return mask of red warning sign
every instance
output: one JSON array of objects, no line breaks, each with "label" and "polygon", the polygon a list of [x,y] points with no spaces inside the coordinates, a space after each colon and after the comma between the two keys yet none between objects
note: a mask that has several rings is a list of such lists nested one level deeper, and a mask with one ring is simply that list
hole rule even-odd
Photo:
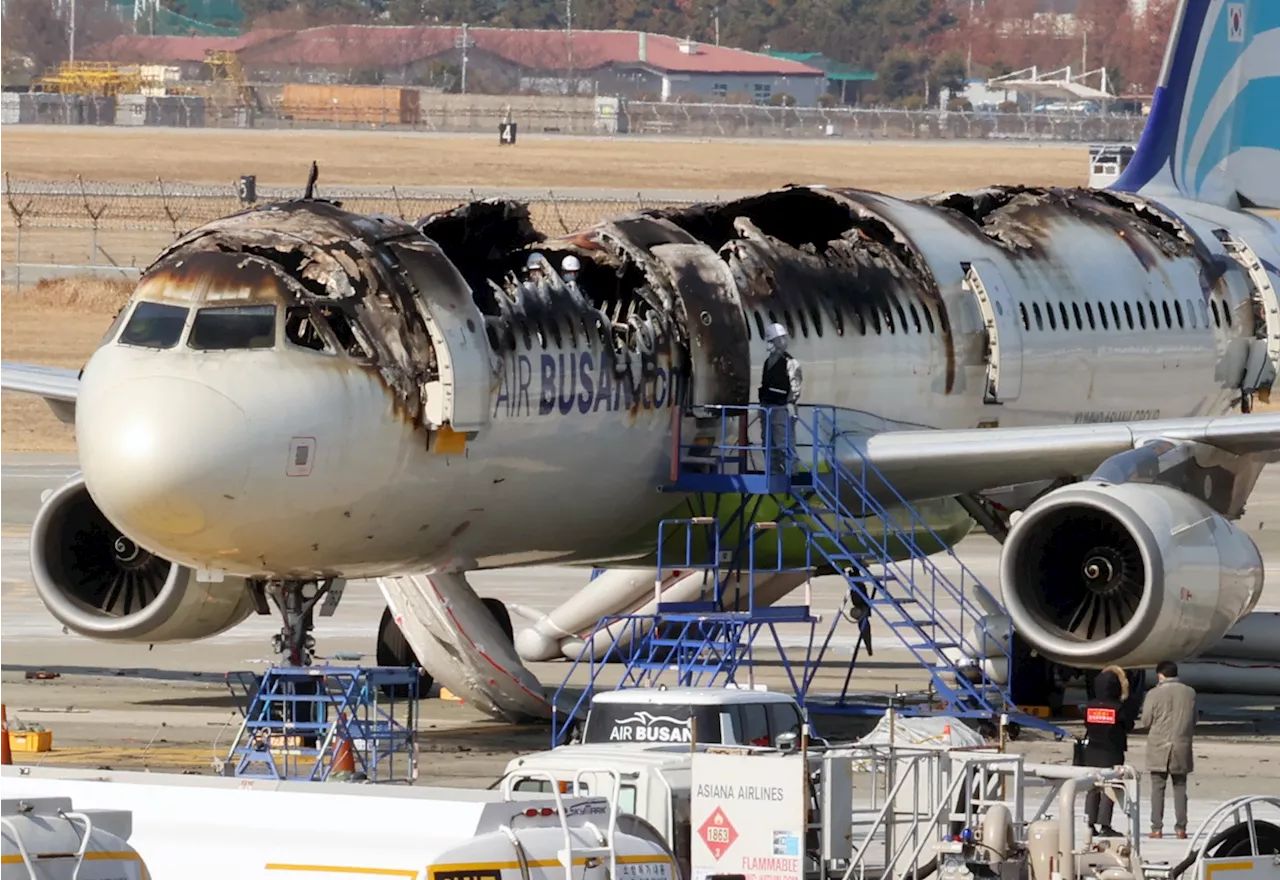
[{"label": "red warning sign", "polygon": [[728,849],[738,838],[738,834],[721,808],[717,807],[699,829],[698,834],[704,841],[715,859],[719,860]]},{"label": "red warning sign", "polygon": [[1114,708],[1096,707],[1086,707],[1086,723],[1093,724],[1115,724],[1117,721],[1117,713]]}]

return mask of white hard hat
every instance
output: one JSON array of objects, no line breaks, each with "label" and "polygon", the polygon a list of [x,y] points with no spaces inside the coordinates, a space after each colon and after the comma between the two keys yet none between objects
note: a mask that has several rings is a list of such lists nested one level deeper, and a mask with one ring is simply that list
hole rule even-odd
[{"label": "white hard hat", "polygon": [[564,257],[562,264],[562,270],[566,272],[575,272],[579,271],[581,267],[578,258],[571,254]]},{"label": "white hard hat", "polygon": [[784,326],[778,323],[772,323],[766,328],[765,337],[766,341],[770,341],[787,336],[787,332]]},{"label": "white hard hat", "polygon": [[525,266],[526,269],[542,268],[542,262],[544,258],[542,254],[538,252],[533,252],[527,258]]}]

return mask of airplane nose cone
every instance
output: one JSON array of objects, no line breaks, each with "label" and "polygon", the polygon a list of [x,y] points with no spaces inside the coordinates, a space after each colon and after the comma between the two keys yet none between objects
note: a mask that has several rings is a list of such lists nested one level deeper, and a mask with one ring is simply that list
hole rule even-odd
[{"label": "airplane nose cone", "polygon": [[129,536],[161,552],[169,540],[196,535],[225,521],[244,492],[248,478],[252,445],[245,412],[232,400],[199,381],[169,377],[133,377],[90,395],[82,395],[77,408],[76,431],[80,463],[88,490],[106,517]]}]

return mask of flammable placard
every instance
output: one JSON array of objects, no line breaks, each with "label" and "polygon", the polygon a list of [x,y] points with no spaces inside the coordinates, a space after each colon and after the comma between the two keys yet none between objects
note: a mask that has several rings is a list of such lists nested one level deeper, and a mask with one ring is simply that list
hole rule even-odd
[{"label": "flammable placard", "polygon": [[742,874],[746,880],[801,880],[803,873],[803,846],[805,822],[805,762],[800,755],[763,754],[745,755],[699,753],[693,757],[692,837],[691,858],[694,880],[700,880],[712,874]]}]

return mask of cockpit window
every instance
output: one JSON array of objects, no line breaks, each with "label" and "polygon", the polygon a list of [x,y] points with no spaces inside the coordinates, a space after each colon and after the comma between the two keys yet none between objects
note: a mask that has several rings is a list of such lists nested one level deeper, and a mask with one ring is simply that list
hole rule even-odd
[{"label": "cockpit window", "polygon": [[172,305],[149,302],[139,302],[132,312],[119,341],[123,344],[159,349],[167,349],[176,345],[182,333],[189,312],[188,308]]},{"label": "cockpit window", "polygon": [[199,350],[271,349],[275,343],[275,323],[276,307],[272,305],[254,305],[205,308],[198,311],[194,320],[188,342],[189,347]]},{"label": "cockpit window", "polygon": [[303,306],[297,306],[286,309],[285,338],[291,343],[298,346],[316,351],[326,351],[328,347],[324,339],[317,328],[309,307]]},{"label": "cockpit window", "polygon": [[368,359],[369,355],[348,318],[343,312],[329,306],[322,305],[317,307],[318,314],[328,325],[339,345],[349,356],[359,359]]}]

